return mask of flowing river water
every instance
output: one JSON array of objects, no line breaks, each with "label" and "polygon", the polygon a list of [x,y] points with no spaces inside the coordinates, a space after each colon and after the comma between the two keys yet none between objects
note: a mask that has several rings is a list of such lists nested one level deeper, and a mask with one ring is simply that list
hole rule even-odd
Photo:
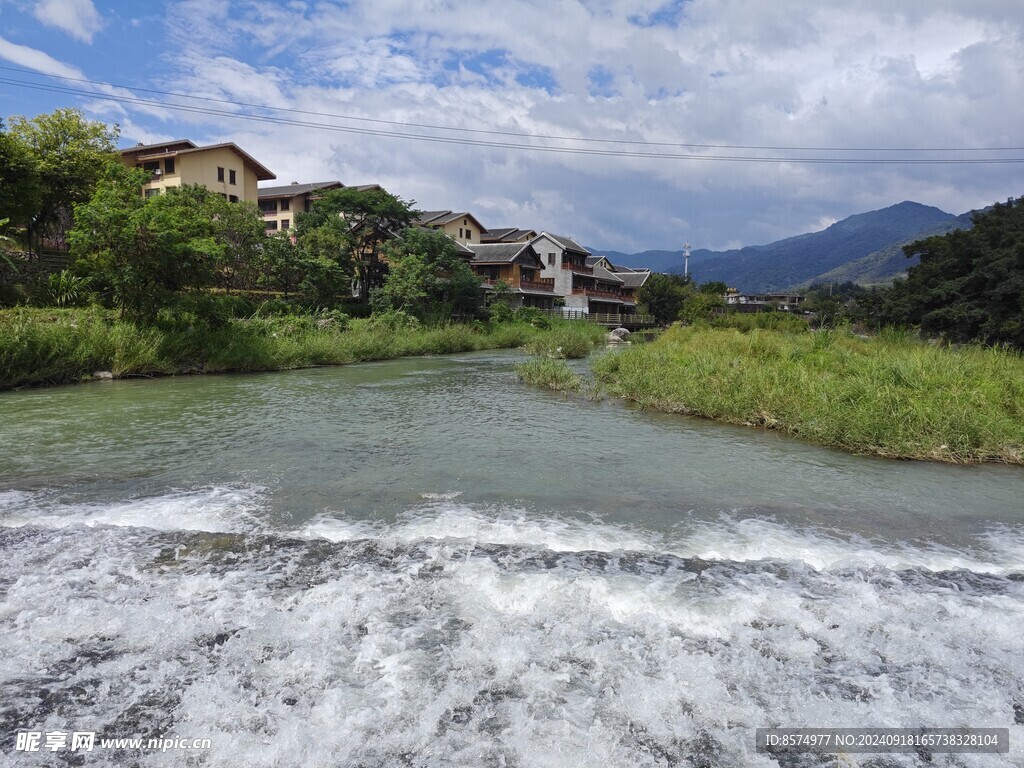
[{"label": "flowing river water", "polygon": [[[119,381],[0,394],[0,765],[307,766],[1021,766],[1024,761],[1024,471],[1004,467],[956,467],[855,457],[764,432],[573,398],[525,386],[513,374],[518,353],[497,352],[268,374]],[[1009,754],[781,756],[755,752],[755,727],[964,726],[1010,728]],[[20,732],[93,732],[95,749],[18,750],[14,740]],[[112,737],[210,739],[209,750],[99,744]]]}]

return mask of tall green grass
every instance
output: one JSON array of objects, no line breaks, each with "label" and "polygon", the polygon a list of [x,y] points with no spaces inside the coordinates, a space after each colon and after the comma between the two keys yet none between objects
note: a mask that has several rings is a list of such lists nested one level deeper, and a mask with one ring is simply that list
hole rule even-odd
[{"label": "tall green grass", "polygon": [[520,379],[531,385],[542,386],[561,392],[579,392],[583,387],[583,379],[569,368],[564,360],[545,358],[532,359],[516,365],[516,371]]},{"label": "tall green grass", "polygon": [[521,321],[502,324],[473,323],[436,326],[402,325],[373,318],[328,323],[313,316],[292,315],[225,319],[221,326],[194,320],[143,327],[119,318],[115,312],[99,309],[16,309],[0,310],[0,389],[31,385],[60,384],[90,379],[96,371],[111,371],[116,377],[186,373],[272,370],[479,350],[521,347],[532,341],[557,345],[564,336],[576,336],[569,321],[554,321],[549,329],[539,329]]},{"label": "tall green grass", "polygon": [[755,329],[747,331],[702,327],[672,327],[656,342],[598,358],[592,367],[607,390],[650,408],[775,429],[813,442],[863,454],[964,463],[990,461],[1024,464],[1024,358],[1012,351],[977,347],[943,348],[910,339],[906,334],[888,333],[866,340],[844,330],[792,333]]}]

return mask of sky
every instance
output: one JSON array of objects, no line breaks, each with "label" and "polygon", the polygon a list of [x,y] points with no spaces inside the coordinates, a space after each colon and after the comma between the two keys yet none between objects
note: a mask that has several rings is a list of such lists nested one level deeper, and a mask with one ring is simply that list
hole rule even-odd
[{"label": "sky", "polygon": [[423,210],[469,211],[488,228],[515,227],[568,235],[592,248],[623,251],[736,248],[819,230],[844,217],[912,199],[956,214],[1024,194],[1024,162],[1024,122],[1024,2],[1017,0],[350,0],[0,0],[0,116],[38,114],[73,105],[91,118],[119,124],[121,147],[187,137],[198,144],[233,141],[278,175],[278,183],[339,180],[348,185],[377,183]]}]

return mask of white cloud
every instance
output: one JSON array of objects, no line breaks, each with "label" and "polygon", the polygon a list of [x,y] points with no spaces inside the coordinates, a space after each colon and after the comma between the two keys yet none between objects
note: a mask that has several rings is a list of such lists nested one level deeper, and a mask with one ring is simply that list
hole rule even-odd
[{"label": "white cloud", "polygon": [[95,34],[103,28],[103,20],[91,0],[38,0],[34,10],[35,17],[46,25],[60,29],[75,38],[87,43],[91,43]]},{"label": "white cloud", "polygon": [[49,75],[54,75],[60,77],[83,78],[84,74],[78,69],[57,60],[42,51],[26,46],[13,43],[0,36],[0,58],[25,68]]},{"label": "white cloud", "polygon": [[[1023,123],[1024,4],[941,0],[907,9],[888,0],[845,2],[793,0],[784,12],[761,0],[692,0],[674,17],[656,0],[604,0],[600,3],[490,0],[470,4],[395,0],[353,0],[348,3],[189,3],[188,36],[175,38],[165,55],[174,67],[167,89],[317,112],[399,122],[397,128],[309,115],[301,119],[417,133],[414,123],[480,130],[674,144],[749,145],[751,149],[661,147],[662,152],[769,157],[935,157],[916,153],[769,150],[756,147],[979,147],[1017,143],[1011,128]],[[378,182],[428,208],[469,208],[487,224],[561,231],[595,245],[621,249],[675,247],[686,238],[700,247],[766,242],[855,213],[912,198],[956,212],[1019,192],[1012,166],[809,165],[573,156],[421,142],[189,116],[197,139],[235,137],[284,179]],[[433,134],[517,143],[521,138],[431,130]],[[607,73],[606,86],[591,94],[590,73]],[[601,148],[656,151],[641,144],[598,144]]]}]

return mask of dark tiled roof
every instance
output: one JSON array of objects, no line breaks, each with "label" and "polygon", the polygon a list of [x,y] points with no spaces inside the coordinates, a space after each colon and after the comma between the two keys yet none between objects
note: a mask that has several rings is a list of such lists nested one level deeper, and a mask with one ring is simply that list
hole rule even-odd
[{"label": "dark tiled roof", "polygon": [[622,284],[624,282],[619,275],[610,272],[603,267],[595,263],[593,266],[593,274],[596,279]]},{"label": "dark tiled roof", "polygon": [[146,145],[140,145],[120,150],[121,155],[134,154],[149,154],[165,152],[188,148],[196,148],[195,144],[189,140],[176,140]]},{"label": "dark tiled roof", "polygon": [[643,286],[646,281],[650,276],[650,271],[631,271],[629,272],[616,272],[617,276],[622,280],[624,286],[634,288]]},{"label": "dark tiled roof", "polygon": [[552,234],[547,232],[542,232],[540,236],[546,236],[558,243],[566,250],[587,256],[591,255],[589,251],[570,238]]},{"label": "dark tiled roof", "polygon": [[481,235],[481,241],[486,243],[507,242],[521,242],[527,240],[532,240],[536,235],[536,231],[519,229],[514,228],[506,228],[488,229],[485,233]]},{"label": "dark tiled roof", "polygon": [[530,243],[495,243],[493,244],[472,244],[468,246],[474,253],[473,263],[511,263],[515,261],[522,255],[528,255],[539,265],[541,260]]},{"label": "dark tiled roof", "polygon": [[414,223],[421,225],[425,225],[437,222],[435,221],[452,213],[449,209],[442,211],[421,211]]},{"label": "dark tiled roof", "polygon": [[265,187],[258,189],[258,196],[261,198],[294,196],[329,188],[342,188],[344,185],[339,181],[329,181],[325,182],[319,182],[300,184],[293,183],[285,186]]}]

